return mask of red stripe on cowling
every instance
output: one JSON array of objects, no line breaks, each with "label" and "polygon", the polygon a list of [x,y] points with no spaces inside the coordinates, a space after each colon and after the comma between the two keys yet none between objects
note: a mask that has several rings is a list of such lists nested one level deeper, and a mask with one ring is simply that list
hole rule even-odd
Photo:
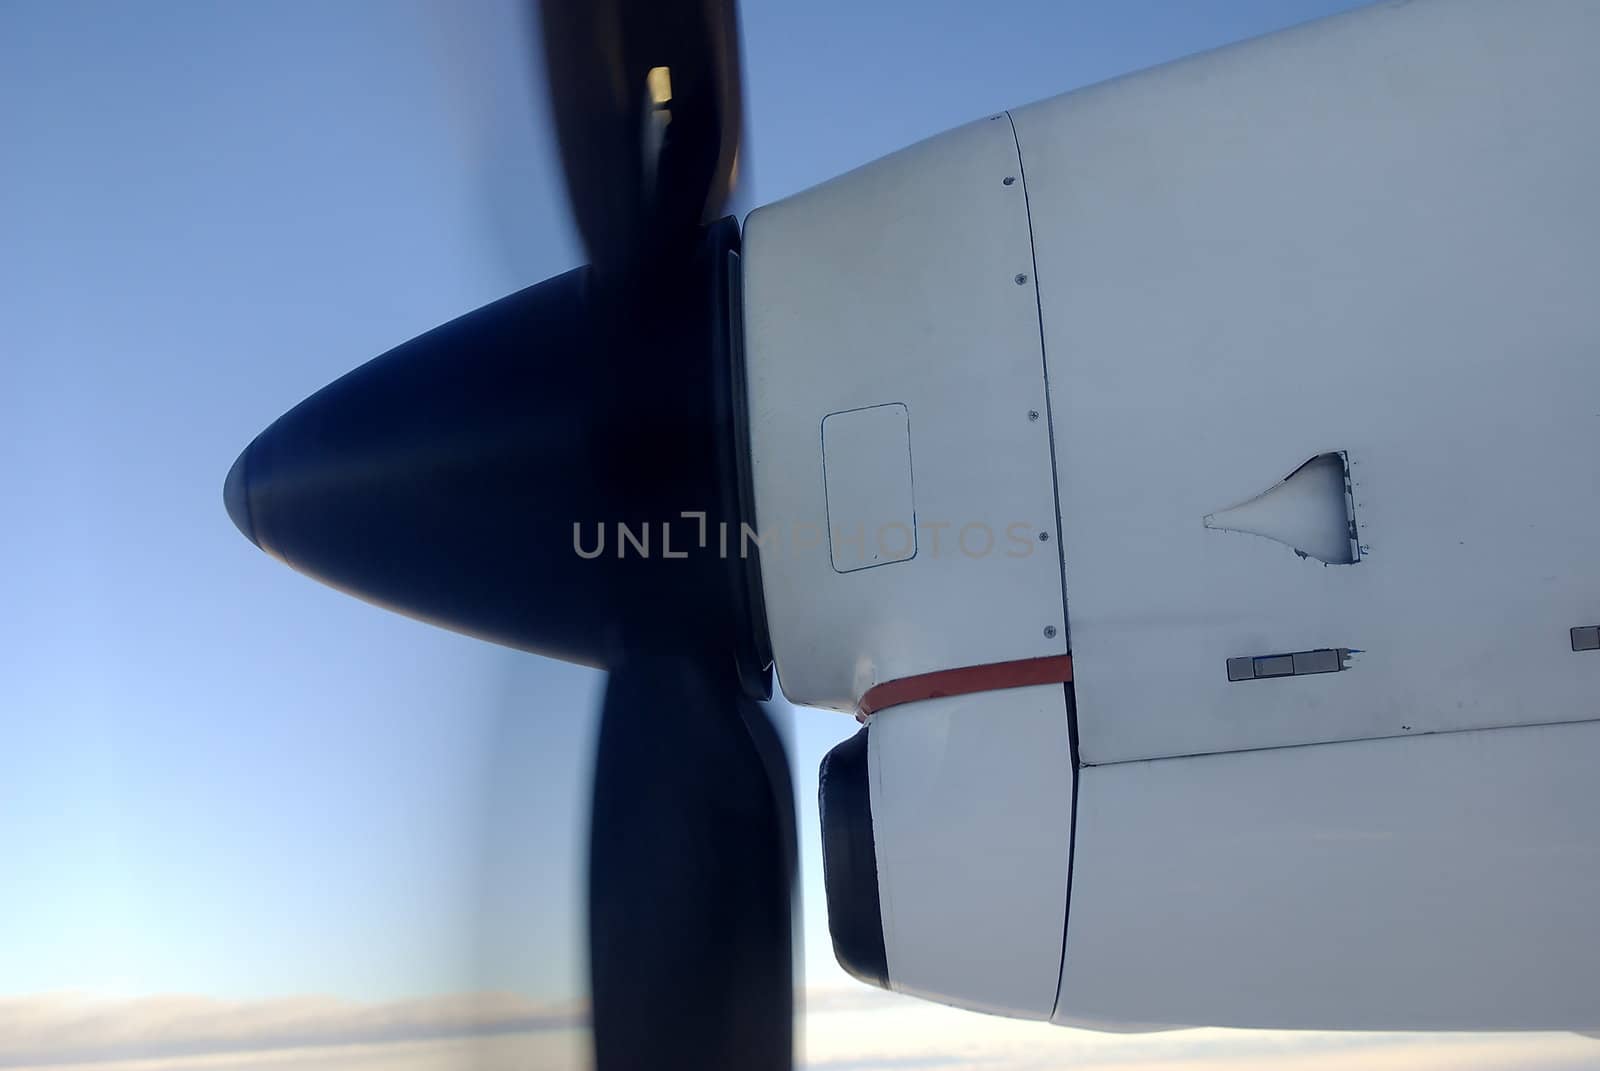
[{"label": "red stripe on cowling", "polygon": [[1072,655],[1060,655],[941,670],[880,683],[869,689],[858,701],[856,715],[859,721],[883,709],[907,703],[973,693],[1072,681]]}]

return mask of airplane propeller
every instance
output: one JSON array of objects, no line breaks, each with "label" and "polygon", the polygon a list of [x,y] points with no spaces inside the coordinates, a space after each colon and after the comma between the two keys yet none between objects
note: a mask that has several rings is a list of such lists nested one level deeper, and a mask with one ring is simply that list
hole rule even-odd
[{"label": "airplane propeller", "polygon": [[736,220],[719,217],[736,182],[742,113],[736,8],[720,0],[547,0],[538,7],[554,123],[575,220],[592,262],[473,311],[367,362],[288,411],[246,447],[224,481],[225,508],[246,538],[300,572],[376,604],[496,643],[608,670],[593,788],[589,873],[589,935],[596,1067],[602,1071],[642,1068],[790,1068],[793,1048],[792,909],[797,862],[792,789],[782,744],[759,703],[771,696],[771,662],[757,572],[739,533],[752,520],[742,408]]}]

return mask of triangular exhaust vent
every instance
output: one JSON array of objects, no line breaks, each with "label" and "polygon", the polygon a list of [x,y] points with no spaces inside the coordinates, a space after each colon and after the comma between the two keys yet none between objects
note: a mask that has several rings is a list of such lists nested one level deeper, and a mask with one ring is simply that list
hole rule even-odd
[{"label": "triangular exhaust vent", "polygon": [[1280,482],[1247,501],[1203,518],[1207,528],[1251,534],[1274,540],[1294,549],[1302,557],[1312,557],[1329,564],[1354,564],[1360,557],[1347,457],[1343,452],[1328,452],[1311,458]]}]

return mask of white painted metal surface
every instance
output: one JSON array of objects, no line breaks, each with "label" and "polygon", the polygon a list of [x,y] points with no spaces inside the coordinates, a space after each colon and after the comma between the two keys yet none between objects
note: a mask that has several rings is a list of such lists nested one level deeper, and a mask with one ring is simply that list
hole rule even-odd
[{"label": "white painted metal surface", "polygon": [[1048,1019],[1054,1004],[1060,969],[1072,820],[1072,775],[1063,687],[1049,685],[938,699],[892,708],[870,719],[868,763],[881,912],[892,988],[945,1003],[1025,1018]]},{"label": "white painted metal surface", "polygon": [[[785,541],[761,561],[780,682],[793,701],[848,709],[872,683],[941,669],[1062,652],[1057,554],[1005,538],[1012,521],[1063,545],[1082,768],[1074,835],[1063,689],[1034,688],[928,701],[882,711],[871,720],[869,776],[889,974],[896,989],[968,1007],[1065,1023],[1376,1029],[1587,1029],[1600,1022],[1600,787],[1600,654],[1573,651],[1569,629],[1599,621],[1600,245],[1600,5],[1421,0],[1370,8],[979,121],[751,216],[745,234],[746,341],[758,521]],[[839,572],[824,538],[798,547],[786,533],[827,523],[823,421],[833,413],[904,405],[913,487],[902,499],[888,421],[839,442],[852,477],[838,493],[881,524],[910,508],[918,519],[915,555]],[[1288,652],[1330,671],[1276,679],[1250,661],[1230,683],[1227,660]],[[988,555],[969,556],[952,536],[975,520],[998,536]],[[1077,838],[1064,960],[1055,946],[1073,836]],[[1271,495],[1261,493],[1315,456],[1339,456]]]},{"label": "white painted metal surface", "polygon": [[[1571,652],[1567,629],[1600,618],[1600,454],[1600,122],[1600,5],[1435,0],[1375,7],[1070,94],[1014,112],[1031,210],[1052,403],[1082,759],[1093,763],[1454,729],[1600,718],[1600,657]],[[1363,561],[1328,567],[1263,537],[1208,529],[1203,518],[1254,495],[1314,454],[1349,451]],[[1362,648],[1345,673],[1230,684],[1226,658],[1328,647]]]},{"label": "white painted metal surface", "polygon": [[[875,682],[959,666],[1057,654],[1066,650],[1048,423],[1044,418],[1045,386],[1026,207],[1019,172],[1011,126],[1002,116],[965,126],[750,215],[744,233],[744,289],[752,458],[764,590],[780,685],[794,702],[847,710]],[[828,539],[794,538],[796,532],[817,533],[828,523],[820,426],[828,414],[893,403],[908,412],[918,532],[915,557],[851,571],[835,570]]]},{"label": "white painted metal surface", "polygon": [[1260,1027],[1362,1029],[1584,1029],[1600,1022],[1600,848],[1594,824],[1600,812],[1600,722],[1435,735],[1113,765],[1080,770],[1073,881],[1058,1020],[1089,1019]]}]

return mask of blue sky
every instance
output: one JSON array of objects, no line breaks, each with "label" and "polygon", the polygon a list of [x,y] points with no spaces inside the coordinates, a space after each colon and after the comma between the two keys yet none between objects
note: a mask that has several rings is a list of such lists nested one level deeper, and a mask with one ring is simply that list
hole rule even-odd
[{"label": "blue sky", "polygon": [[[598,675],[483,645],[375,609],[295,575],[241,540],[221,508],[221,479],[240,447],[281,412],[338,374],[435,324],[579,262],[538,95],[510,0],[262,5],[39,3],[0,5],[0,428],[0,511],[0,844],[7,861],[0,939],[0,997],[74,989],[121,997],[178,993],[250,1000],[312,993],[370,1002],[498,988],[553,1002],[581,993],[582,834]],[[774,200],[964,120],[1355,5],[1337,0],[1154,1],[867,4],[744,4],[751,204]],[[801,805],[808,983],[844,986],[828,948],[820,885],[814,773],[822,752],[855,728],[840,714],[786,710]]]}]

